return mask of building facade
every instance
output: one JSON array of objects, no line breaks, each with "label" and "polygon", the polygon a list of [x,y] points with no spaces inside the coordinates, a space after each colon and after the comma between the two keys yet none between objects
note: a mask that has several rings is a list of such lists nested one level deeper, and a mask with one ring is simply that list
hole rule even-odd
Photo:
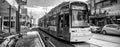
[{"label": "building facade", "polygon": [[[23,0],[23,1],[21,0],[21,4],[19,4],[19,0],[0,0],[0,31],[4,31],[4,30],[7,30],[7,33],[9,32],[10,33],[16,32],[16,18],[20,14],[20,18],[22,18],[23,17],[21,12],[18,12],[18,10],[20,9],[20,11],[22,11],[22,7],[21,8],[18,8],[19,5],[25,5],[26,2],[27,2],[27,0]],[[18,14],[18,13],[20,13]],[[24,2],[25,1],[25,2]],[[6,31],[5,32],[6,32]]]},{"label": "building facade", "polygon": [[106,24],[119,23],[120,18],[119,20],[120,16],[120,0],[91,0],[87,1],[91,3],[89,3],[91,11],[90,22],[98,26],[104,26]]},{"label": "building facade", "polygon": [[[12,28],[12,29],[15,28],[15,16],[16,16],[17,7],[15,5],[18,5],[16,3],[15,0],[12,0],[10,1],[10,0],[0,0],[0,31],[3,31],[5,29],[9,30],[9,28]],[[11,2],[12,1],[12,2]],[[14,4],[14,5],[13,4]],[[10,26],[11,25],[11,26]],[[7,32],[8,32],[8,31]]]}]

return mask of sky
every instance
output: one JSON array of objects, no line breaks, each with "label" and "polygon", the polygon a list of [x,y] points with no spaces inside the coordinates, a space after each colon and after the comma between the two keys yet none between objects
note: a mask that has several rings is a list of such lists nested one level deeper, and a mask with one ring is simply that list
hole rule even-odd
[{"label": "sky", "polygon": [[[34,19],[35,17],[36,23],[37,24],[38,19],[42,17],[43,15],[44,17],[44,13],[47,12],[48,12],[53,8],[64,1],[70,1],[68,0],[27,0],[27,2],[28,14],[29,16],[33,16]],[[88,0],[80,0],[78,1],[83,1],[84,2]]]}]

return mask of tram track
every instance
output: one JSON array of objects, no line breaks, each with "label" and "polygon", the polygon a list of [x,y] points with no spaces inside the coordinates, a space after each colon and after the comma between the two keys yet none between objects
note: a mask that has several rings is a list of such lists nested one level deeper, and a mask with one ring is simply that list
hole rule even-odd
[{"label": "tram track", "polygon": [[41,30],[39,30],[39,32],[45,40],[45,37],[48,39],[44,41],[46,41],[53,47],[75,47],[75,46],[68,42],[65,42],[61,40],[57,39],[53,37]]}]

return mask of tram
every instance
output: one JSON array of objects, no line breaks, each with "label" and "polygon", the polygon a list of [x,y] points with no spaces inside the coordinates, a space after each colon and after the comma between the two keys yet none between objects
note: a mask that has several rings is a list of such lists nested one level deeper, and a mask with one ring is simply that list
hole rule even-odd
[{"label": "tram", "polygon": [[89,15],[87,14],[89,14],[89,10],[87,4],[83,2],[79,1],[67,1],[69,2],[64,2],[55,7],[49,12],[41,18],[40,18],[38,23],[39,27],[40,28],[46,32],[57,38],[67,41],[72,42],[82,42],[86,41],[90,39],[92,35],[91,34],[90,26],[88,24],[89,19]]}]

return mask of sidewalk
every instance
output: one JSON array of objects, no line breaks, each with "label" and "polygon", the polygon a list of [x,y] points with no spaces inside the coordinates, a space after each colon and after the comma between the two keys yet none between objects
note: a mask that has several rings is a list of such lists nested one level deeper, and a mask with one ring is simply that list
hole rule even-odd
[{"label": "sidewalk", "polygon": [[[7,38],[0,46],[1,47],[7,47],[8,44],[9,47],[13,47],[14,43],[15,45],[15,47],[45,47],[45,46],[40,36],[39,37],[39,33],[37,31],[34,31],[30,32],[24,33],[22,37],[18,39],[18,35],[12,35],[8,37]],[[15,42],[15,41],[17,37],[18,41]],[[11,40],[11,38],[12,38],[12,39]]]},{"label": "sidewalk", "polygon": [[[92,45],[95,45],[94,46],[95,47],[120,47],[120,44],[109,42],[100,40],[94,39],[93,38],[91,39],[88,41],[86,41]],[[93,47],[93,46],[92,46],[92,47]]]},{"label": "sidewalk", "polygon": [[[10,31],[6,29],[6,30],[1,31],[0,34],[0,45],[4,40],[3,41],[4,37],[7,37],[11,35],[15,35],[16,34],[16,30],[15,29],[11,29],[11,33],[8,32]],[[27,33],[28,31],[28,29],[21,29],[21,33]]]},{"label": "sidewalk", "polygon": [[112,36],[99,34],[94,34],[92,38],[100,40],[106,41],[114,43],[116,43],[120,44],[120,37]]},{"label": "sidewalk", "polygon": [[117,37],[105,35],[98,34],[94,34],[92,38],[88,41],[86,42],[89,43],[91,44],[91,47],[120,47],[120,37]]},{"label": "sidewalk", "polygon": [[19,40],[16,44],[16,47],[46,47],[44,46],[43,46],[43,42],[41,42],[42,40],[39,35],[38,32],[34,31],[30,32],[28,32],[26,36],[23,36],[23,38]]}]

